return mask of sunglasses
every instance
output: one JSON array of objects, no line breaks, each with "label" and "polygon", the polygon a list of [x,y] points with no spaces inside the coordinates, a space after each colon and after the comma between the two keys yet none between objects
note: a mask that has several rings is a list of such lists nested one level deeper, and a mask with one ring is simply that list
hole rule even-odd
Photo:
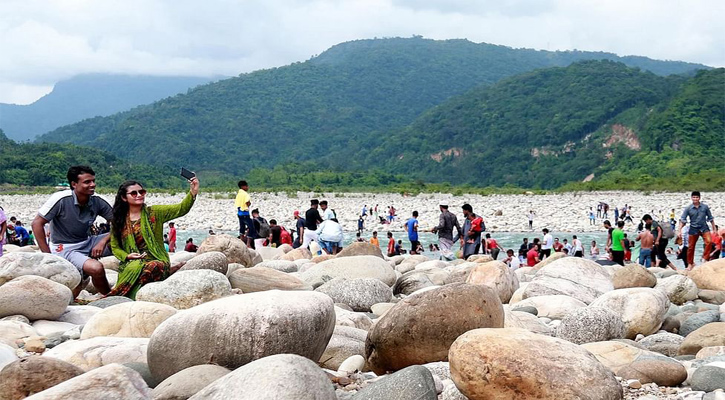
[{"label": "sunglasses", "polygon": [[133,197],[145,196],[147,192],[145,189],[140,189],[142,190],[134,190],[130,192],[127,192],[127,195],[131,195]]}]

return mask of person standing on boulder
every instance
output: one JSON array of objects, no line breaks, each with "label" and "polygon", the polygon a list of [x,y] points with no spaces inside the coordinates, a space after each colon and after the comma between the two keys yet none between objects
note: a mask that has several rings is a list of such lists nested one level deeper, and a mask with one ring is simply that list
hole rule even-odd
[{"label": "person standing on boulder", "polygon": [[[66,174],[71,189],[54,193],[41,207],[31,224],[39,249],[44,253],[53,253],[71,262],[81,274],[82,282],[72,291],[75,299],[88,281],[86,277],[90,276],[94,286],[100,294],[107,294],[110,290],[104,267],[98,259],[103,256],[112,254],[107,246],[110,237],[108,233],[96,236],[90,235],[90,229],[99,215],[108,221],[112,220],[113,214],[111,205],[101,197],[95,195],[96,183],[94,170],[87,166],[71,166]],[[45,226],[49,222],[51,227],[50,244],[45,239]]]},{"label": "person standing on boulder", "polygon": [[448,202],[442,202],[438,205],[441,212],[439,219],[439,224],[435,227],[431,229],[431,233],[438,233],[440,251],[441,257],[451,261],[456,257],[451,250],[454,242],[453,233],[453,228],[455,227],[457,231],[456,240],[462,238],[462,231],[455,215],[448,211]]},{"label": "person standing on boulder", "polygon": [[709,207],[705,203],[701,203],[701,195],[699,191],[692,191],[691,196],[692,204],[688,205],[683,211],[678,228],[677,234],[678,238],[682,238],[682,228],[689,222],[690,227],[687,233],[688,237],[687,262],[686,270],[690,271],[695,267],[694,262],[695,245],[700,236],[704,239],[705,249],[703,256],[705,261],[709,261],[710,257],[712,242],[711,232],[707,224],[711,224],[713,232],[717,232],[715,222]]},{"label": "person standing on boulder", "polygon": [[624,243],[624,235],[623,228],[625,224],[624,221],[620,220],[621,221],[617,221],[617,228],[612,230],[611,241],[611,247],[612,261],[613,261],[623,266],[624,264],[624,252],[625,248]]},{"label": "person standing on boulder", "polygon": [[238,185],[239,189],[235,199],[235,206],[237,210],[237,214],[239,221],[239,230],[240,236],[246,235],[247,239],[247,246],[252,248],[252,241],[258,236],[250,214],[251,198],[248,192],[249,188],[248,183],[244,180],[239,180]]}]

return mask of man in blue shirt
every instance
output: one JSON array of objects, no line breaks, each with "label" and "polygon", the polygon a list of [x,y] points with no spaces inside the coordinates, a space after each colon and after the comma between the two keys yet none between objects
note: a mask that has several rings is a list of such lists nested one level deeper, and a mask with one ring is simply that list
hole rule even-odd
[{"label": "man in blue shirt", "polygon": [[418,215],[418,211],[413,211],[412,216],[406,223],[406,228],[411,246],[410,255],[419,254],[419,250],[422,250],[422,246],[420,244],[418,234],[418,221],[417,219]]},{"label": "man in blue shirt", "polygon": [[705,204],[700,202],[701,195],[699,191],[693,191],[691,195],[692,203],[685,208],[680,219],[677,236],[682,237],[682,229],[689,220],[690,226],[688,233],[687,268],[688,272],[694,268],[694,256],[696,243],[699,237],[702,236],[705,244],[705,248],[703,256],[705,261],[709,261],[712,248],[712,240],[710,230],[707,224],[711,223],[713,231],[717,231],[715,227],[715,222],[709,207]]},{"label": "man in blue shirt", "polygon": [[30,237],[28,231],[22,226],[22,222],[18,220],[15,223],[15,228],[16,236],[19,240],[20,242],[20,246],[24,246],[28,245],[29,239]]}]

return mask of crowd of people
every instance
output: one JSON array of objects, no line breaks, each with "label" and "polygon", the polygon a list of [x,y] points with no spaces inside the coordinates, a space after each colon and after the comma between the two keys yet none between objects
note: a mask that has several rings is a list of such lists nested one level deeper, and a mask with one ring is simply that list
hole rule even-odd
[{"label": "crowd of people", "polygon": [[[82,282],[73,292],[77,296],[90,279],[100,294],[134,297],[142,285],[164,279],[172,273],[169,254],[176,251],[177,231],[173,220],[187,214],[191,209],[199,192],[199,180],[195,177],[189,180],[189,192],[180,203],[171,205],[150,205],[145,202],[147,191],[139,181],[126,181],[118,187],[113,206],[95,194],[95,172],[88,166],[73,166],[66,173],[71,190],[56,192],[41,206],[28,231],[16,217],[8,218],[0,207],[0,256],[3,242],[23,246],[35,243],[42,252],[55,254],[71,262],[83,276]],[[691,192],[691,202],[676,220],[674,208],[666,220],[662,215],[658,221],[649,214],[644,214],[631,239],[625,231],[626,224],[634,225],[631,205],[614,209],[614,225],[607,219],[611,208],[604,202],[588,210],[588,217],[593,225],[598,218],[604,218],[603,225],[607,231],[607,240],[601,247],[593,240],[587,250],[576,234],[562,240],[543,227],[540,237],[524,238],[518,249],[504,249],[486,229],[485,220],[468,204],[461,205],[462,225],[447,202],[440,202],[438,223],[426,231],[437,235],[437,243],[429,243],[428,251],[437,253],[440,259],[452,260],[458,257],[465,259],[478,254],[488,254],[496,261],[503,252],[502,260],[513,270],[522,266],[533,266],[556,253],[577,257],[588,257],[603,264],[614,263],[622,265],[632,259],[632,253],[639,244],[639,254],[636,261],[646,267],[677,268],[669,258],[676,255],[688,271],[694,267],[695,246],[700,237],[704,241],[703,261],[725,256],[725,230],[719,230],[708,206],[700,201],[700,192]],[[278,247],[287,244],[295,248],[309,248],[312,243],[319,245],[319,254],[338,254],[344,246],[344,232],[337,215],[326,200],[312,199],[306,212],[293,211],[295,226],[288,230],[274,219],[266,220],[253,205],[248,182],[240,180],[234,204],[239,225],[239,238],[252,248],[267,246]],[[375,223],[390,225],[397,221],[404,228],[410,247],[405,249],[402,239],[395,239],[393,229],[386,232],[387,246],[381,247],[378,232],[374,230],[368,242],[383,249],[386,255],[421,254],[425,251],[420,239],[421,228],[418,211],[413,211],[407,221],[398,221],[395,206],[387,206],[387,216],[380,216],[378,204],[370,208],[364,204],[358,218],[356,241],[366,241],[362,236],[367,218],[371,217]],[[118,281],[112,289],[109,284],[99,258],[113,254],[120,262]],[[184,250],[194,252],[198,248],[192,237],[185,241]],[[532,210],[526,215],[531,230],[536,213]],[[97,217],[102,217],[107,223],[96,224]],[[673,239],[678,249],[667,247]]]}]

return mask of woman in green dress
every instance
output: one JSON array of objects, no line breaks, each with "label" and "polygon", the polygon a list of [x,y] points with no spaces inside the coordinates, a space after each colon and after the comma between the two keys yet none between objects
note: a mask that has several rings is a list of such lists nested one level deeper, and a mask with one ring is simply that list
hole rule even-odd
[{"label": "woman in green dress", "polygon": [[126,181],[120,186],[115,199],[111,232],[111,250],[120,261],[118,280],[108,296],[124,296],[134,299],[138,290],[145,284],[166,279],[170,273],[170,262],[168,253],[165,249],[163,239],[163,225],[167,222],[187,214],[191,208],[199,191],[199,183],[197,178],[191,178],[190,183],[190,191],[181,203],[173,205],[160,205],[150,206],[145,204],[146,191],[141,184],[135,181]]}]

